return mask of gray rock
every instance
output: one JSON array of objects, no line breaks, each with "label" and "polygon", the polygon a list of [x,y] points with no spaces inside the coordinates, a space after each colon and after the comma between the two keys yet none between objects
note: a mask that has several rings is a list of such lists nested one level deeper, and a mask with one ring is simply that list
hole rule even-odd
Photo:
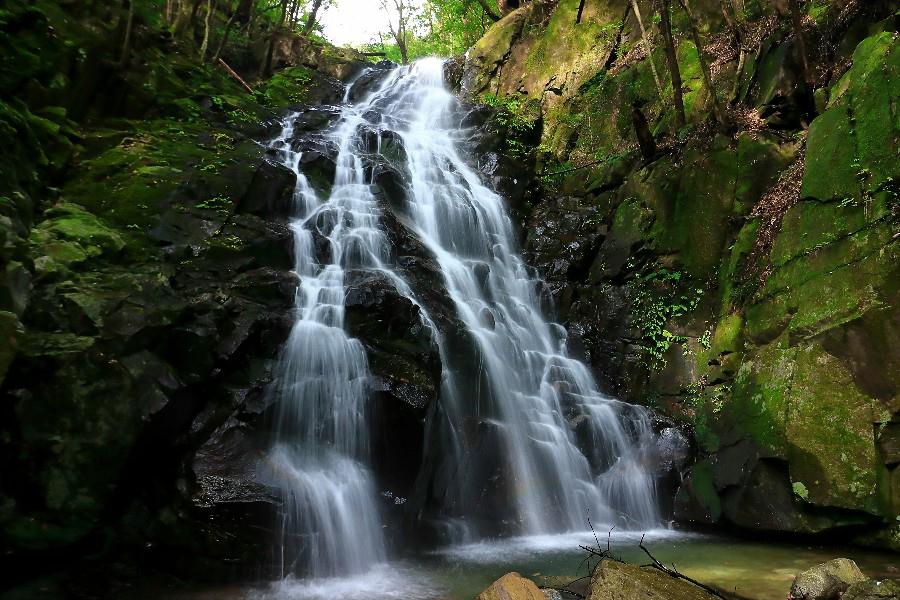
[{"label": "gray rock", "polygon": [[790,600],[836,600],[841,598],[851,585],[866,582],[867,578],[860,570],[854,561],[844,558],[838,558],[814,567],[797,575],[792,585],[790,593]]}]

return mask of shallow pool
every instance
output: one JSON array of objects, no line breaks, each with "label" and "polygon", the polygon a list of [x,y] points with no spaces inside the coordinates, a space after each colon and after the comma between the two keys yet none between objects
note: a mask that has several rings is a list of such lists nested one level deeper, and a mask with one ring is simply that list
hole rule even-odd
[{"label": "shallow pool", "polygon": [[[177,595],[182,600],[230,599],[245,598],[253,600],[471,600],[494,580],[509,571],[517,571],[543,585],[562,587],[589,572],[586,555],[579,545],[607,547],[606,530],[597,532],[597,541],[592,533],[521,537],[454,547],[419,557],[381,565],[365,575],[318,580],[289,580],[265,586],[208,590]],[[658,560],[695,579],[752,600],[781,600],[786,598],[793,577],[798,572],[830,559],[843,556],[856,560],[863,571],[875,578],[900,578],[900,555],[848,547],[835,547],[750,541],[711,535],[660,530],[646,533],[644,544]],[[642,534],[614,531],[608,536],[612,554],[628,562],[645,565],[649,559],[638,546]]]}]

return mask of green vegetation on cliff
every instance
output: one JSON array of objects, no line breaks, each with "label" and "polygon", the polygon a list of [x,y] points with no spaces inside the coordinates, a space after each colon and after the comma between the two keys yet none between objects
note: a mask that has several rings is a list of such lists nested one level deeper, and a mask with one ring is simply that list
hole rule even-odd
[{"label": "green vegetation on cliff", "polygon": [[[703,48],[694,43],[689,16],[673,1],[671,19],[687,117],[686,127],[678,128],[657,3],[637,2],[641,23],[631,1],[586,1],[581,21],[575,18],[579,0],[528,3],[496,24],[469,52],[460,82],[465,94],[497,105],[533,108],[520,116],[539,126],[540,142],[526,147],[543,177],[544,197],[562,196],[566,201],[533,205],[527,246],[553,285],[561,286],[562,318],[579,327],[593,362],[611,390],[629,400],[651,404],[693,426],[702,455],[677,500],[676,517],[775,530],[818,531],[850,524],[872,524],[883,543],[897,545],[900,467],[892,449],[900,416],[898,256],[900,151],[897,3],[798,2],[807,15],[798,34],[788,9],[765,2],[720,3],[690,2]],[[577,253],[547,245],[539,233],[571,221],[569,206],[588,214]],[[704,81],[703,66],[709,66],[716,96],[725,106],[724,124],[715,122],[711,91]],[[655,155],[638,148],[638,114],[648,122]],[[559,270],[560,261],[573,261],[571,270]]]}]

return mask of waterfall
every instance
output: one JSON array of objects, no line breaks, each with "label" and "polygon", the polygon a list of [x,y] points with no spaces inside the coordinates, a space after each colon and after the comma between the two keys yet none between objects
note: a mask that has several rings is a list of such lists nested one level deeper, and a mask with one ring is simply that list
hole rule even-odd
[{"label": "waterfall", "polygon": [[[283,133],[272,143],[282,163],[297,173],[293,226],[298,285],[295,323],[283,353],[276,389],[279,396],[278,441],[271,455],[272,470],[285,492],[284,544],[293,544],[314,575],[357,572],[385,559],[385,545],[369,461],[367,418],[369,371],[363,345],[349,336],[344,327],[345,274],[350,270],[375,270],[387,275],[400,294],[416,304],[439,349],[445,370],[440,398],[429,422],[429,444],[441,448],[437,467],[420,475],[423,487],[444,490],[434,494],[458,540],[479,532],[467,523],[480,509],[474,499],[491,478],[503,480],[498,486],[513,533],[531,534],[585,530],[588,521],[640,528],[658,525],[654,478],[643,465],[654,438],[645,410],[602,396],[586,366],[566,354],[566,331],[541,314],[541,279],[523,263],[503,198],[483,184],[466,150],[470,132],[461,126],[464,109],[444,85],[442,61],[428,59],[384,73],[380,84],[357,103],[344,102],[338,124],[322,133],[336,150],[336,173],[328,198],[319,197],[302,172],[301,154],[291,149],[293,115],[285,119]],[[428,311],[392,264],[390,242],[380,225],[380,210],[365,153],[372,151],[364,130],[386,132],[403,141],[406,201],[395,209],[436,260],[453,307],[471,339],[473,356],[462,360],[448,351]],[[472,421],[484,425],[498,452],[492,457],[472,452]],[[317,248],[316,238],[327,239],[327,258]]]}]

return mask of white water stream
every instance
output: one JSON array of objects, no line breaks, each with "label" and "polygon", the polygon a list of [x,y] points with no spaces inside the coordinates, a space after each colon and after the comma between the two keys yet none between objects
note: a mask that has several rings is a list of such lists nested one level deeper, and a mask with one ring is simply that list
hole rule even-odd
[{"label": "white water stream", "polygon": [[[347,335],[344,320],[345,274],[350,270],[377,270],[387,275],[399,292],[417,304],[440,349],[445,368],[439,412],[429,434],[442,439],[441,474],[448,517],[461,524],[457,541],[478,539],[466,517],[478,510],[472,499],[485,485],[470,467],[481,458],[470,454],[464,427],[472,418],[490,425],[498,438],[510,520],[516,533],[532,535],[585,530],[588,516],[596,524],[616,524],[634,529],[659,526],[654,479],[642,463],[655,438],[644,410],[601,396],[587,366],[567,356],[565,329],[548,321],[540,309],[540,282],[522,261],[503,198],[483,184],[464,148],[469,132],[461,128],[462,110],[456,98],[444,88],[442,62],[431,58],[386,73],[379,87],[357,103],[344,102],[339,123],[323,135],[338,149],[335,182],[327,198],[318,197],[302,173],[301,154],[290,149],[295,115],[285,119],[282,135],[273,142],[281,162],[298,174],[294,229],[296,270],[300,283],[296,298],[296,321],[284,351],[276,390],[279,395],[279,438],[270,460],[285,495],[284,547],[315,577],[364,572],[387,559],[375,484],[370,470],[367,419],[370,376],[363,344]],[[407,200],[402,217],[436,259],[455,310],[474,342],[481,373],[457,373],[439,332],[408,283],[392,269],[391,245],[379,223],[381,210],[367,168],[362,126],[397,133],[405,148]],[[317,257],[315,237],[328,239],[328,260]],[[573,430],[576,423],[585,431],[580,448]],[[287,560],[285,575],[299,566]]]}]

